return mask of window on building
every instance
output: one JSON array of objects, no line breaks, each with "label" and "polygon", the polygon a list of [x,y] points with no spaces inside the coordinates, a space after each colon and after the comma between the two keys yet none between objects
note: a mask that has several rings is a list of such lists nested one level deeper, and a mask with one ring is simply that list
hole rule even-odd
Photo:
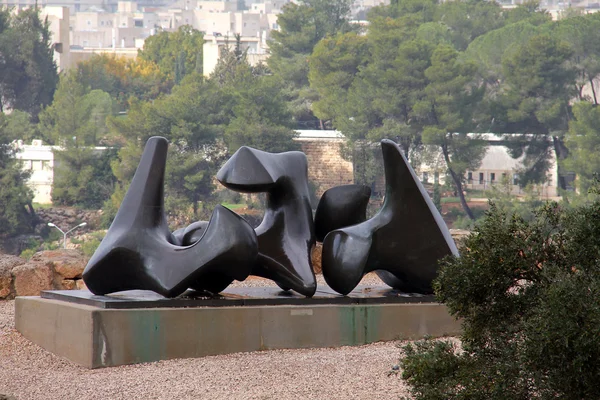
[{"label": "window on building", "polygon": [[34,171],[41,171],[42,169],[42,161],[40,160],[32,160],[32,168],[30,168]]},{"label": "window on building", "polygon": [[513,175],[513,185],[518,185],[519,181],[519,177],[517,173],[516,173],[514,174]]},{"label": "window on building", "polygon": [[479,184],[484,184],[484,173],[481,173],[480,171],[479,176]]},{"label": "window on building", "polygon": [[105,25],[105,22],[104,21],[100,21],[100,25],[103,26]]},{"label": "window on building", "polygon": [[496,178],[496,174],[495,173],[491,173],[490,175],[490,179],[493,183],[494,182]]},{"label": "window on building", "polygon": [[468,172],[467,175],[467,181],[470,185],[472,183],[473,179],[473,174],[472,172]]},{"label": "window on building", "polygon": [[143,20],[135,20],[134,22],[134,26],[137,27],[143,27]]}]

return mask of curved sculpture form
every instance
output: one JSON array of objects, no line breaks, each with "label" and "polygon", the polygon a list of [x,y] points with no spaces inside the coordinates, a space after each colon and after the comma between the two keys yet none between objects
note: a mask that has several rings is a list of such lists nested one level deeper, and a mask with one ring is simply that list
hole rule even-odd
[{"label": "curved sculpture form", "polygon": [[114,220],[105,237],[85,268],[83,278],[90,291],[99,295],[125,290],[140,289],[151,290],[167,297],[175,297],[189,288],[200,289],[220,289],[224,280],[244,280],[249,274],[257,256],[257,240],[254,232],[247,222],[236,214],[221,206],[216,207],[200,239],[193,241],[192,237],[197,228],[192,228],[189,235],[182,235],[182,241],[190,245],[177,245],[178,241],[169,231],[164,210],[164,177],[168,144],[166,138],[152,137],[148,141],[129,189]]},{"label": "curved sculpture form", "polygon": [[317,241],[322,242],[327,234],[331,231],[360,223],[365,221],[367,208],[371,193],[371,189],[367,186],[363,185],[344,185],[331,188],[324,192],[319,201],[315,214],[314,222],[315,226],[315,232]]},{"label": "curved sculpture form", "polygon": [[345,295],[353,290],[367,272],[376,271],[385,283],[404,292],[423,293],[432,293],[431,283],[437,273],[437,261],[447,255],[458,255],[458,250],[441,216],[410,166],[398,145],[391,140],[382,140],[382,147],[386,184],[386,193],[384,203],[380,211],[372,218],[362,223],[330,232],[323,242],[322,267],[324,277],[329,286],[336,291]]},{"label": "curved sculpture form", "polygon": [[249,193],[266,192],[267,205],[262,223],[255,230],[258,237],[258,259],[251,274],[274,280],[283,290],[292,290],[309,297],[313,296],[316,290],[316,281],[312,266],[310,252],[315,240],[312,213],[309,194],[306,157],[304,153],[295,151],[276,154],[270,153],[243,146],[235,153],[218,172],[217,179],[226,187],[235,191]]},{"label": "curved sculpture form", "polygon": [[180,228],[173,232],[173,235],[175,242],[173,243],[182,246],[188,246],[198,241],[204,234],[209,223],[208,221],[197,221],[184,228]]}]

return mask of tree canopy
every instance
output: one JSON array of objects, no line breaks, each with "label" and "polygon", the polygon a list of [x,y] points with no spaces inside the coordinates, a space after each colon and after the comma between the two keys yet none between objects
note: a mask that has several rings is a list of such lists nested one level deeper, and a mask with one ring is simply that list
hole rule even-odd
[{"label": "tree canopy", "polygon": [[138,51],[138,57],[142,60],[153,62],[158,66],[161,72],[177,83],[179,83],[184,76],[193,72],[202,73],[203,34],[189,25],[183,25],[173,32],[163,31],[151,36],[145,40],[144,48]]},{"label": "tree canopy", "polygon": [[51,103],[54,91],[58,81],[57,67],[54,61],[48,20],[41,21],[39,8],[35,7],[14,13],[10,9],[4,8],[0,9],[0,61],[0,112],[12,109],[20,110],[29,113],[34,120],[43,107]]},{"label": "tree canopy", "polygon": [[5,237],[27,232],[32,229],[34,220],[34,214],[32,206],[33,193],[25,183],[29,176],[29,171],[23,171],[21,162],[15,156],[18,150],[12,142],[18,139],[18,131],[14,119],[20,119],[20,115],[13,116],[0,113],[0,210],[0,237]]}]

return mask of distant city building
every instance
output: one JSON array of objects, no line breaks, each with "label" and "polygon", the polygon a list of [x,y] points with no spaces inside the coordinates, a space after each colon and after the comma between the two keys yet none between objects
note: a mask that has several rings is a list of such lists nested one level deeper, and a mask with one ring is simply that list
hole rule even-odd
[{"label": "distant city building", "polygon": [[[33,202],[41,204],[52,204],[52,186],[54,178],[54,172],[56,165],[54,154],[54,150],[60,150],[59,146],[44,145],[42,140],[33,140],[31,144],[25,144],[21,139],[13,143],[17,151],[16,158],[21,160],[23,169],[31,172],[30,178],[28,179],[27,184],[32,190],[34,195]],[[97,147],[93,150],[98,153],[106,150],[106,147]]]},{"label": "distant city building", "polygon": [[[75,67],[80,62],[88,60],[96,54],[111,54],[133,58],[137,57],[138,49],[142,49],[146,39],[160,31],[174,31],[186,24],[204,33],[206,42],[204,49],[204,72],[207,76],[213,69],[224,47],[234,44],[236,35],[241,35],[242,47],[247,51],[249,64],[256,65],[268,57],[268,43],[271,31],[279,29],[276,17],[291,0],[246,0],[243,10],[238,9],[241,3],[237,0],[147,0],[129,1],[107,0],[0,0],[0,6],[14,7],[18,10],[36,5],[42,7],[42,15],[49,19],[56,62],[60,71]],[[354,16],[374,6],[388,4],[390,0],[356,0],[352,10]]]},{"label": "distant city building", "polygon": [[26,184],[32,189],[34,195],[33,203],[48,204],[52,202],[51,198],[51,194],[53,179],[54,161],[53,146],[49,146],[43,145],[41,140],[33,140],[31,145],[25,144],[20,140],[15,143],[18,150],[16,157],[22,161],[22,169],[32,172]]}]

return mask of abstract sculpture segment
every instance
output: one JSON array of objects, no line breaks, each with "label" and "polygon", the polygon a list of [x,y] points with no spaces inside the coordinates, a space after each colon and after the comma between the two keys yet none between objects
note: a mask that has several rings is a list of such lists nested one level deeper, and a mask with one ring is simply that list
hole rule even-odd
[{"label": "abstract sculpture segment", "polygon": [[359,224],[333,231],[327,234],[323,243],[322,266],[324,278],[330,287],[340,293],[347,294],[353,290],[367,272],[375,271],[386,284],[405,292],[432,293],[431,283],[437,274],[437,261],[447,255],[459,255],[456,246],[441,216],[396,143],[389,140],[382,140],[382,146],[386,185],[386,193],[384,203],[380,211],[372,218]]},{"label": "abstract sculpture segment", "polygon": [[[115,218],[104,239],[86,267],[83,276],[86,286],[95,294],[105,294],[124,290],[139,289],[151,290],[167,297],[177,296],[189,288],[202,289],[222,286],[222,281],[244,280],[249,274],[257,256],[257,244],[256,235],[248,223],[236,214],[221,206],[216,207],[207,226],[196,226],[176,238],[168,229],[164,208],[164,176],[168,145],[165,138],[153,137],[148,140],[141,160],[127,193]],[[194,235],[199,229],[202,233],[201,238],[195,240]]]},{"label": "abstract sculpture segment", "polygon": [[258,260],[251,274],[274,280],[284,290],[291,289],[306,296],[313,296],[316,290],[316,282],[311,262],[310,253],[315,239],[307,176],[307,162],[305,154],[297,151],[274,154],[242,146],[227,162],[217,174],[217,179],[226,187],[235,191],[247,193],[266,192],[266,211],[262,222],[256,229],[258,240]]},{"label": "abstract sculpture segment", "polygon": [[371,193],[371,189],[367,186],[363,185],[344,185],[331,188],[324,192],[318,204],[315,214],[315,232],[317,241],[322,242],[327,234],[331,231],[360,223],[365,221],[367,208]]}]

